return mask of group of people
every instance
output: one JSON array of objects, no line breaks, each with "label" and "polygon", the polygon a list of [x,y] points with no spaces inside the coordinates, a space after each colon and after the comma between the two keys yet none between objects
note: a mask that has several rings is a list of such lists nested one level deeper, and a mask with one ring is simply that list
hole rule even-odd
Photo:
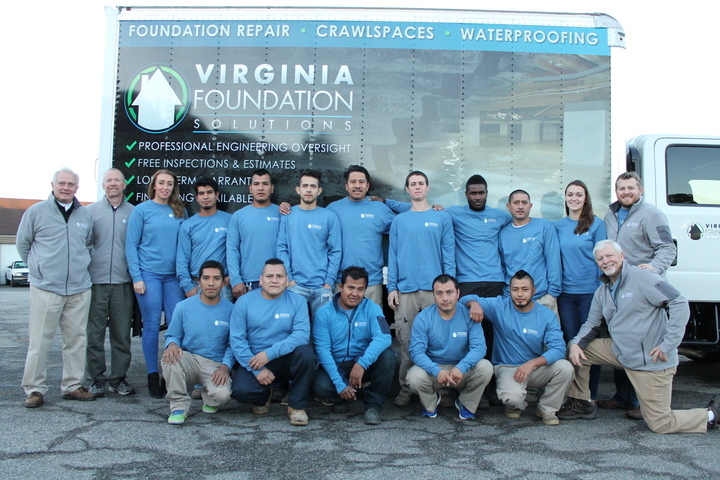
[{"label": "group of people", "polygon": [[[344,173],[347,197],[320,208],[321,173],[302,170],[297,187],[298,206],[272,204],[273,179],[266,169],[252,173],[249,189],[253,203],[230,215],[217,209],[218,185],[213,179],[199,179],[194,186],[200,212],[189,218],[180,197],[177,176],[167,169],[154,173],[148,191],[149,199],[133,208],[124,198],[125,178],[118,168],[103,174],[104,199],[83,208],[75,198],[78,176],[66,168],[54,174],[51,197],[27,210],[17,234],[18,251],[30,267],[31,299],[29,346],[23,382],[26,408],[40,407],[46,392],[45,358],[58,324],[63,334],[63,398],[89,401],[110,391],[124,395],[136,393],[127,380],[134,293],[143,318],[142,344],[151,396],[170,400],[169,424],[184,424],[190,405],[189,383],[203,398],[202,412],[211,414],[231,398],[251,404],[254,415],[268,414],[273,394],[282,390],[291,425],[307,425],[306,405],[312,395],[337,412],[345,412],[362,393],[366,424],[377,425],[398,364],[383,310],[383,236],[388,234],[387,289],[399,347],[399,392],[393,404],[404,408],[419,396],[422,416],[434,418],[448,390],[460,393],[452,402],[462,420],[474,418],[494,375],[494,389],[509,418],[519,418],[528,405],[537,402],[536,415],[547,425],[558,425],[561,419],[594,418],[596,405],[624,408],[659,433],[696,432],[717,427],[720,403],[712,399],[706,408],[683,411],[670,410],[672,379],[678,361],[677,350],[689,315],[687,300],[663,278],[676,253],[665,215],[642,199],[642,180],[633,172],[623,173],[615,183],[617,198],[603,221],[594,215],[588,189],[582,181],[570,182],[565,191],[566,217],[556,222],[530,216],[532,205],[529,193],[517,189],[508,196],[507,212],[487,206],[488,186],[482,175],[471,175],[465,187],[467,205],[444,208],[428,204],[429,179],[422,171],[412,171],[404,182],[411,203],[369,197],[370,177],[364,166],[352,165]],[[600,363],[615,366],[618,392],[614,399],[596,402]],[[106,375],[104,344],[106,327],[110,333],[111,369]],[[159,363],[159,332],[163,313],[168,327]]]}]

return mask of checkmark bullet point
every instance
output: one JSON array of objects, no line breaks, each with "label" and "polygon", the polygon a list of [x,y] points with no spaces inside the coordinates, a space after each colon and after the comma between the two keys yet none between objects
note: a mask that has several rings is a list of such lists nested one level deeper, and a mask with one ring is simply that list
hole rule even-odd
[{"label": "checkmark bullet point", "polygon": [[134,193],[131,193],[129,194],[125,197],[126,201],[129,201],[133,194]]},{"label": "checkmark bullet point", "polygon": [[137,158],[133,158],[130,162],[125,162],[126,167],[130,167],[135,163],[136,159]]},{"label": "checkmark bullet point", "polygon": [[126,185],[129,185],[135,178],[134,174],[133,176],[128,179],[125,180]]},{"label": "checkmark bullet point", "polygon": [[128,145],[126,145],[127,150],[130,151],[137,145],[137,141],[134,141],[132,144]]}]

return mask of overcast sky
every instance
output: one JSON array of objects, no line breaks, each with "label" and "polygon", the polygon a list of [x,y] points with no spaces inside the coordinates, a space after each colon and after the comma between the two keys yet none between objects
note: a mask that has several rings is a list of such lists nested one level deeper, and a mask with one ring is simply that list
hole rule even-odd
[{"label": "overcast sky", "polygon": [[[94,201],[97,195],[96,172],[100,133],[102,78],[105,38],[105,13],[101,1],[77,0],[69,3],[37,3],[13,2],[3,8],[5,21],[0,31],[2,70],[3,113],[0,117],[3,151],[0,197],[43,199],[49,194],[52,172],[66,165],[79,173],[81,180],[78,196],[81,201]],[[625,29],[627,50],[613,49],[613,70],[612,75],[614,156],[623,155],[626,140],[643,133],[675,133],[720,136],[720,117],[714,117],[720,109],[718,52],[717,20],[720,16],[720,3],[686,0],[666,8],[628,0],[520,1],[458,1],[453,3],[453,8],[532,11],[542,4],[542,12],[604,12],[617,19]],[[426,0],[365,1],[351,0],[341,6],[437,8],[440,4]],[[285,0],[281,5],[338,6],[338,0],[316,1]],[[134,0],[131,5],[193,5],[201,2]],[[222,4],[254,6],[258,3],[223,0]]]}]

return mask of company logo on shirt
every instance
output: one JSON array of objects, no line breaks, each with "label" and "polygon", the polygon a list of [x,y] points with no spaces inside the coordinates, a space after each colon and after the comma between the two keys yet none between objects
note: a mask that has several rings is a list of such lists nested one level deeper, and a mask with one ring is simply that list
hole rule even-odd
[{"label": "company logo on shirt", "polygon": [[174,214],[170,213],[169,216],[171,218],[175,217],[174,216]]},{"label": "company logo on shirt", "polygon": [[215,323],[216,326],[229,326],[229,323],[225,321],[222,321],[216,320]]},{"label": "company logo on shirt", "polygon": [[523,328],[522,332],[525,334],[538,335],[539,332],[535,330],[526,328]]},{"label": "company logo on shirt", "polygon": [[359,216],[364,219],[365,218],[373,219],[374,218],[374,214],[364,213]]},{"label": "company logo on shirt", "polygon": [[368,325],[368,322],[362,321],[356,321],[354,324],[355,327],[364,327]]},{"label": "company logo on shirt", "polygon": [[452,335],[454,338],[459,337],[467,337],[467,332],[465,331],[462,331],[458,332],[453,332]]},{"label": "company logo on shirt", "polygon": [[83,223],[78,222],[77,225],[77,227],[83,229],[83,230],[87,230],[88,229],[88,225]]},{"label": "company logo on shirt", "polygon": [[626,226],[632,228],[636,228],[640,225],[639,224],[638,222],[626,222],[628,223],[624,223],[621,225]]},{"label": "company logo on shirt", "polygon": [[267,217],[267,221],[279,221],[279,217],[275,217],[269,216]]},{"label": "company logo on shirt", "polygon": [[312,224],[308,224],[308,229],[316,229],[321,230],[323,227],[319,225]]},{"label": "company logo on shirt", "polygon": [[221,232],[229,230],[228,229],[224,227],[219,227],[214,229],[216,233]]},{"label": "company logo on shirt", "polygon": [[427,227],[435,227],[435,228],[439,227],[439,224],[432,222],[425,222],[424,226],[425,225]]},{"label": "company logo on shirt", "polygon": [[283,319],[292,318],[292,315],[289,313],[276,313],[275,316],[276,319]]},{"label": "company logo on shirt", "polygon": [[530,237],[526,238],[523,238],[522,241],[524,243],[526,243],[537,240],[536,239],[536,237]]},{"label": "company logo on shirt", "polygon": [[127,223],[126,219],[123,218],[122,221],[122,223],[125,223],[123,224]]},{"label": "company logo on shirt", "polygon": [[632,298],[633,296],[633,292],[626,292],[621,294],[620,298]]},{"label": "company logo on shirt", "polygon": [[482,222],[487,223],[496,223],[497,221],[496,219],[492,218],[486,218],[482,220],[484,221]]}]

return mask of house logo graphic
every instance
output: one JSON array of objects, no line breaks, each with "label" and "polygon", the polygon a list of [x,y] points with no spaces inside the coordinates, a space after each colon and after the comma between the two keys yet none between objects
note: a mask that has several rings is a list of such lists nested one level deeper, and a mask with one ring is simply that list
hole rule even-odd
[{"label": "house logo graphic", "polygon": [[140,130],[150,133],[163,133],[169,131],[180,123],[188,112],[188,104],[189,98],[188,83],[180,72],[165,65],[154,65],[145,68],[138,72],[131,80],[126,91],[124,104],[128,117]]}]

